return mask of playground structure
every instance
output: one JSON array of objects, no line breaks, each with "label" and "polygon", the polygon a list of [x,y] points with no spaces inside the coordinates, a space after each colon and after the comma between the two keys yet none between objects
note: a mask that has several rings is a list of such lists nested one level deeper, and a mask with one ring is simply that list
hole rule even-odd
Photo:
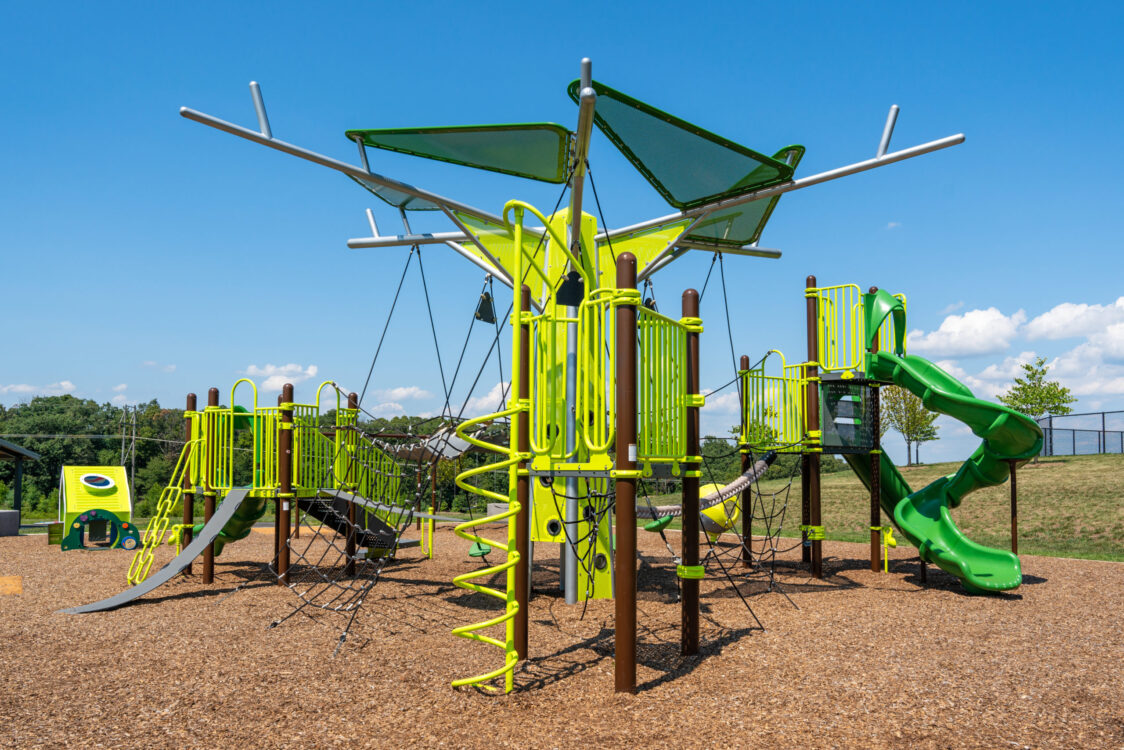
[{"label": "playground structure", "polygon": [[[358,566],[370,560],[383,561],[400,549],[425,544],[426,555],[433,555],[433,515],[414,512],[398,503],[399,492],[407,491],[402,465],[390,453],[417,452],[422,440],[411,436],[400,446],[366,439],[355,427],[359,413],[356,394],[349,394],[345,407],[341,392],[330,382],[321,383],[313,403],[293,403],[291,385],[286,386],[277,407],[259,406],[255,384],[242,378],[231,389],[229,406],[220,406],[218,389],[210,388],[207,407],[197,411],[195,395],[189,393],[185,415],[185,445],[129,568],[126,579],[134,587],[117,596],[69,611],[100,611],[124,605],[164,583],[180,572],[191,572],[192,561],[202,556],[202,583],[214,581],[214,561],[225,545],[246,537],[265,513],[271,499],[275,505],[274,559],[269,565],[280,583],[293,587],[289,572],[292,550],[301,555],[292,538],[299,538],[300,515],[317,520],[327,533],[341,538],[340,555],[346,559],[337,574],[354,578]],[[177,556],[150,579],[155,549],[166,542],[176,544]],[[321,426],[321,398],[328,388],[335,395],[334,424],[327,428]],[[402,532],[409,519],[427,517],[420,540],[403,540]],[[204,497],[204,522],[198,525],[193,518],[195,496]],[[241,386],[251,391],[251,407],[234,404]],[[183,523],[171,523],[176,507],[182,507]],[[235,456],[242,450],[251,458],[241,467]],[[416,473],[417,487],[430,480]],[[310,584],[297,593],[307,600]],[[238,436],[243,432],[250,438],[239,446]]]},{"label": "playground structure", "polygon": [[[906,353],[906,299],[872,286],[865,294],[854,284],[818,287],[814,276],[808,276],[805,294],[807,305],[808,360],[798,365],[781,365],[781,375],[766,375],[764,363],[751,370],[743,357],[743,445],[805,454],[802,472],[802,531],[806,544],[804,556],[815,578],[823,578],[822,545],[824,526],[820,506],[819,457],[823,452],[840,454],[870,492],[870,559],[872,571],[882,567],[882,546],[889,545],[894,527],[918,549],[923,571],[927,561],[956,577],[969,593],[986,593],[1018,588],[1022,579],[1017,551],[1015,470],[1042,452],[1043,432],[1033,419],[1006,406],[976,399],[969,389],[927,359]],[[915,493],[880,447],[879,388],[892,385],[903,388],[920,398],[926,408],[962,421],[984,441],[954,475],[940,478]],[[949,514],[971,491],[1003,483],[1012,478],[1012,552],[985,547],[969,540],[957,527]],[[894,526],[881,523],[884,512]]]},{"label": "playground structure", "polygon": [[138,530],[132,522],[131,498],[127,472],[122,466],[63,466],[60,473],[58,519],[61,550],[88,549],[86,542],[96,543],[94,548],[134,550],[140,540]]},{"label": "playground structure", "polygon": [[[256,131],[183,107],[184,117],[341,172],[399,211],[405,234],[382,236],[369,209],[372,236],[348,241],[352,248],[411,247],[443,245],[511,288],[511,396],[499,411],[465,420],[444,413],[458,440],[498,456],[496,461],[457,474],[456,486],[507,506],[502,512],[457,524],[456,534],[501,554],[503,560],[454,579],[459,587],[501,600],[504,611],[491,619],[454,628],[453,634],[504,650],[499,667],[452,683],[511,691],[516,663],[528,656],[529,585],[534,542],[559,544],[566,602],[614,597],[615,688],[629,693],[636,687],[636,520],[643,515],[661,533],[675,512],[637,503],[637,485],[661,463],[682,477],[681,544],[677,565],[682,611],[681,652],[696,654],[699,644],[700,523],[712,535],[740,526],[742,562],[752,564],[753,486],[777,454],[801,453],[804,538],[813,576],[823,576],[817,459],[822,451],[849,448],[872,490],[872,550],[893,538],[876,513],[885,510],[925,559],[959,574],[969,591],[991,591],[1017,585],[1018,560],[986,555],[959,536],[946,511],[975,486],[1004,481],[1003,461],[1022,461],[1031,449],[1020,421],[979,401],[932,365],[904,353],[904,302],[878,293],[857,296],[848,288],[808,288],[809,359],[771,376],[741,360],[743,476],[700,497],[699,411],[705,400],[699,389],[699,294],[685,290],[679,318],[664,315],[646,304],[637,285],[691,250],[764,258],[781,256],[757,243],[782,194],[953,146],[965,140],[959,134],[891,153],[888,149],[898,110],[892,107],[874,158],[805,178],[793,177],[805,149],[793,144],[766,157],[594,81],[588,59],[568,92],[579,108],[576,131],[551,123],[346,131],[359,148],[359,167],[274,139],[258,84],[250,84],[259,127]],[[279,406],[240,412],[219,407],[216,392],[201,416],[189,401],[188,444],[129,578],[139,586],[118,596],[124,604],[204,553],[204,581],[213,579],[214,542],[237,540],[271,497],[278,504],[274,574],[290,588],[291,512],[320,513],[320,520],[346,541],[334,583],[347,592],[329,600],[354,613],[372,583],[344,586],[339,577],[360,577],[354,567],[363,539],[369,550],[394,551],[409,520],[427,516],[432,555],[432,521],[445,519],[420,512],[422,492],[404,489],[410,471],[352,422],[337,422],[335,443],[320,434],[312,411],[302,414],[288,386]],[[966,420],[988,441],[957,477],[912,494],[875,443],[868,445],[854,435],[862,421],[839,410],[865,404],[877,414],[876,388],[885,381],[923,392],[927,405]],[[565,186],[549,215],[520,200],[509,201],[497,215],[375,173],[369,168],[367,148],[380,148]],[[591,135],[595,124],[677,212],[614,230],[582,210]],[[151,550],[168,531],[176,502],[183,502],[182,555],[150,579]],[[227,469],[236,423],[253,434],[254,472],[246,487],[236,488]],[[452,232],[416,233],[410,227],[407,211],[439,211],[456,227]],[[848,391],[832,402],[831,431],[820,425],[821,393],[828,394],[831,375]],[[199,491],[206,497],[205,523],[198,527],[187,511]],[[477,479],[493,471],[507,477],[507,492],[482,487]],[[480,427],[507,424],[506,446],[482,436]],[[484,525],[504,523],[504,539],[485,537]],[[340,462],[372,477],[364,486]],[[360,413],[358,397],[336,415]],[[431,446],[448,445],[454,433],[447,429]],[[500,573],[505,587],[492,588],[483,581]],[[352,434],[363,457],[339,441]],[[895,342],[891,351],[879,351],[878,339]]]}]

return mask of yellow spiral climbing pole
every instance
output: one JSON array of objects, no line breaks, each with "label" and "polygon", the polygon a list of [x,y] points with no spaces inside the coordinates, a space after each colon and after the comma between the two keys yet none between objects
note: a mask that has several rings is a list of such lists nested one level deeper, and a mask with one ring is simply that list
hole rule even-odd
[{"label": "yellow spiral climbing pole", "polygon": [[[509,488],[515,486],[516,466],[522,458],[513,448],[494,445],[467,434],[467,430],[481,423],[512,416],[527,410],[527,404],[518,404],[503,411],[478,417],[462,423],[456,430],[457,436],[476,446],[508,456],[505,460],[466,470],[455,477],[457,486],[469,492],[493,501],[509,503],[505,512],[465,522],[455,527],[454,531],[460,537],[478,544],[487,545],[505,555],[505,560],[499,564],[460,575],[453,579],[454,585],[504,601],[504,612],[497,617],[453,629],[453,635],[490,644],[505,651],[503,666],[489,672],[452,681],[453,688],[472,685],[493,692],[501,690],[486,683],[504,676],[504,693],[513,689],[513,672],[518,659],[514,644],[514,622],[518,609],[515,593],[514,578],[510,571],[519,563],[520,556],[516,549],[514,517],[520,512],[520,504],[510,495],[504,495],[467,483],[469,478],[492,471],[509,470]],[[503,520],[508,520],[506,543],[488,539],[472,531],[475,527]],[[503,592],[473,581],[487,577],[506,572],[506,586]],[[503,640],[485,634],[480,631],[503,624],[505,630]]]}]

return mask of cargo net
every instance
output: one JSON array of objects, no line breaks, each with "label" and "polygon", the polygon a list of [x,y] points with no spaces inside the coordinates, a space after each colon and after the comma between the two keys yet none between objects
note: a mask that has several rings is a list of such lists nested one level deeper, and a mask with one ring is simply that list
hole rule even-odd
[{"label": "cargo net", "polygon": [[[800,470],[802,456],[797,453],[783,453],[784,445],[765,453],[758,453],[748,447],[748,469],[731,482],[718,481],[716,469],[736,458],[741,452],[737,446],[731,446],[729,450],[719,453],[711,451],[704,457],[702,484],[716,489],[700,492],[700,525],[706,540],[706,552],[701,561],[707,572],[725,578],[759,627],[765,629],[749,602],[746,594],[778,592],[796,608],[775,577],[778,556],[802,546],[800,540],[785,546],[781,536],[787,515],[792,486]],[[674,562],[682,565],[682,560],[669,543],[664,531],[668,517],[681,515],[681,506],[654,506],[645,484],[641,480],[637,517],[654,519],[644,529],[658,532]],[[740,584],[749,581],[763,582],[758,591],[743,592]],[[750,517],[751,535],[743,535],[743,511]],[[727,439],[710,437],[712,444]]]},{"label": "cargo net", "polygon": [[[299,613],[321,623],[321,613],[335,613],[344,616],[335,653],[344,644],[361,608],[386,566],[405,547],[419,546],[420,540],[406,540],[404,535],[414,521],[429,515],[420,509],[430,490],[431,474],[436,456],[431,446],[439,437],[421,435],[423,429],[435,426],[422,421],[404,434],[369,432],[356,425],[334,428],[348,433],[342,442],[352,446],[352,450],[337,450],[326,463],[317,497],[293,499],[295,522],[285,545],[289,555],[287,586],[297,597],[289,612],[269,625],[274,628]],[[268,570],[277,579],[280,550]]]}]

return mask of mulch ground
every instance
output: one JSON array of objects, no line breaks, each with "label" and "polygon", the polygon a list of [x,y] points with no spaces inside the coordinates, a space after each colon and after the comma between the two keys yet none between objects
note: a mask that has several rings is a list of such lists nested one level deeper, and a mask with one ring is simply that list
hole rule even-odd
[{"label": "mulch ground", "polygon": [[22,594],[0,595],[0,742],[6,746],[315,747],[572,747],[1124,747],[1124,640],[1120,618],[1124,592],[1124,564],[1024,556],[1024,584],[1016,593],[991,597],[964,596],[955,580],[930,566],[928,587],[922,588],[908,550],[894,551],[889,575],[869,572],[864,544],[825,543],[826,580],[811,580],[792,551],[777,565],[781,594],[752,579],[739,584],[766,629],[760,629],[724,577],[710,577],[702,583],[702,653],[681,658],[674,567],[658,537],[642,533],[639,585],[639,692],[632,696],[613,693],[613,602],[567,606],[557,593],[557,548],[539,546],[530,617],[531,658],[516,671],[516,692],[500,697],[449,688],[449,680],[493,669],[501,663],[499,649],[450,636],[450,628],[494,616],[492,600],[450,586],[451,578],[480,565],[450,530],[439,530],[436,560],[425,561],[418,549],[406,550],[370,593],[339,655],[332,657],[345,614],[296,615],[271,629],[298,601],[289,590],[255,580],[272,554],[272,537],[261,533],[229,546],[218,561],[215,586],[180,576],[137,604],[109,613],[71,617],[56,610],[102,598],[122,589],[131,553],[119,551],[61,551],[40,537],[0,538],[0,576],[22,576]]}]

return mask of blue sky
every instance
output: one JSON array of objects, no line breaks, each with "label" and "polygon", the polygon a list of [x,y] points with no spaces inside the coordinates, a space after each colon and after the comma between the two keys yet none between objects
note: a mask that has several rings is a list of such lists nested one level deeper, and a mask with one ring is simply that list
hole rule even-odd
[{"label": "blue sky", "polygon": [[[726,259],[735,349],[754,358],[778,347],[794,362],[803,350],[803,278],[814,272],[822,283],[875,284],[910,296],[911,351],[941,362],[983,397],[1005,390],[1018,362],[1037,354],[1056,362],[1054,373],[1080,397],[1078,409],[1124,408],[1124,285],[1121,281],[1122,192],[1121,6],[1117,4],[762,4],[576,3],[556,10],[535,4],[123,4],[4,4],[0,13],[3,191],[0,214],[7,353],[0,362],[0,403],[61,391],[102,401],[182,404],[184,395],[252,373],[270,402],[277,383],[290,378],[307,399],[324,378],[358,390],[364,382],[407,250],[347,250],[346,238],[369,234],[362,211],[371,206],[385,232],[398,227],[396,214],[340,175],[189,122],[176,113],[184,105],[253,127],[248,81],[261,82],[275,137],[354,162],[345,128],[549,120],[573,127],[577,110],[564,93],[583,55],[593,58],[595,78],[739,142],[769,153],[792,142],[808,147],[798,176],[872,157],[889,104],[901,105],[894,149],[963,131],[965,145],[784,197],[761,243],[784,251],[782,260]],[[365,406],[382,414],[439,410],[441,386],[415,265],[374,373]],[[372,153],[373,169],[493,211],[515,196],[549,210],[559,193],[551,186],[385,153]],[[470,322],[483,274],[447,250],[428,248],[423,255],[446,370],[452,370]],[[610,227],[671,211],[598,133],[589,157]],[[704,384],[714,387],[731,378],[721,291],[713,278],[704,300]],[[682,287],[702,285],[711,257],[696,252],[655,277],[663,308],[676,307]],[[923,449],[928,460],[963,458],[975,442],[957,423],[943,420],[942,440]],[[462,403],[491,337],[474,330],[453,402]],[[706,412],[706,426],[715,431],[736,420],[730,399],[715,396]],[[472,396],[483,397],[500,381],[493,361]],[[414,229],[450,230],[440,217],[418,217]],[[887,447],[904,459],[899,440]]]}]

